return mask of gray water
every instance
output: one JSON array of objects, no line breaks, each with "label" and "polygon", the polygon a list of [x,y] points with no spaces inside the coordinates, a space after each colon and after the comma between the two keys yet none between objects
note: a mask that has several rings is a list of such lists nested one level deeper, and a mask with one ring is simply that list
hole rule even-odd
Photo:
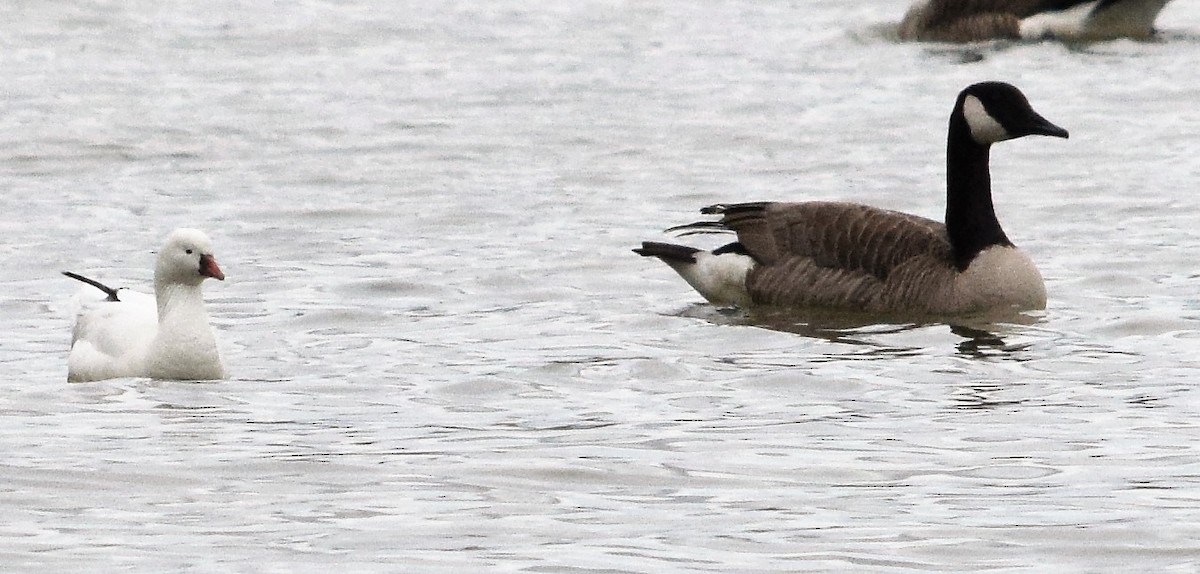
[{"label": "gray water", "polygon": [[[1162,13],[1158,42],[1004,43],[965,48],[892,42],[887,33],[907,4],[898,0],[662,3],[642,0],[441,2],[86,2],[0,4],[0,313],[0,564],[5,572],[573,572],[1194,572],[1200,569],[1200,276],[1200,138],[1200,2],[1177,0]],[[664,265],[628,251],[714,202],[843,198],[940,218],[946,120],[958,89],[987,78],[1017,83],[1045,117],[1071,131],[1071,139],[1028,138],[996,146],[992,163],[998,213],[1010,237],[1034,258],[1047,281],[1049,308],[1018,321],[964,328],[938,323],[843,326],[741,313],[708,306]],[[156,246],[176,226],[201,227],[211,235],[229,280],[205,285],[232,379],[211,384],[126,379],[67,385],[69,269],[148,289]]]}]

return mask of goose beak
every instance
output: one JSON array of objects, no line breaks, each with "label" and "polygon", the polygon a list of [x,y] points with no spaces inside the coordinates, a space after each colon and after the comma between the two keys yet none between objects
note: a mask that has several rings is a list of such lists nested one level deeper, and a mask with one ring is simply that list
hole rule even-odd
[{"label": "goose beak", "polygon": [[1039,115],[1035,114],[1030,118],[1030,122],[1026,129],[1028,134],[1033,135],[1041,135],[1068,139],[1069,135],[1068,131],[1050,122]]},{"label": "goose beak", "polygon": [[208,254],[203,254],[200,258],[200,265],[199,272],[201,275],[214,278],[218,280],[224,280],[225,276],[212,255]]}]

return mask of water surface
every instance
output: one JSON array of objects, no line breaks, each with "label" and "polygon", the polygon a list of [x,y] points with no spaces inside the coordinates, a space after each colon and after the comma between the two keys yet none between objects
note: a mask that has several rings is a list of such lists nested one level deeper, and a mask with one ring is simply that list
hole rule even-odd
[{"label": "water surface", "polygon": [[[362,1],[273,4],[228,2],[16,3],[0,7],[0,137],[1,227],[0,442],[0,561],[6,571],[301,572],[337,566],[354,571],[457,572],[1126,571],[1191,572],[1200,567],[1200,419],[1197,276],[1200,7],[1180,0],[1162,12],[1158,42],[1004,43],[965,48],[892,42],[886,34],[905,2],[706,3],[678,6],[643,1],[436,3]],[[1017,322],[982,325],[933,323],[813,324],[712,308],[664,266],[628,251],[714,202],[843,198],[939,218],[943,208],[945,122],[957,91],[971,82],[993,79],[1015,82],[1044,116],[1071,131],[1071,139],[1028,138],[995,147],[992,163],[997,210],[1009,236],[1031,254],[1047,280],[1049,308]],[[149,286],[154,250],[172,227],[208,230],[229,280],[205,286],[233,378],[202,384],[131,379],[66,385],[68,268],[122,285]]]}]

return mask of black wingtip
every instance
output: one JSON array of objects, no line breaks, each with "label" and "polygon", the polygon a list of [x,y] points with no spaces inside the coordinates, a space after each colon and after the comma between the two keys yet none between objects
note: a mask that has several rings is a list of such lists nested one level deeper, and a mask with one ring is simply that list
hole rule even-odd
[{"label": "black wingtip", "polygon": [[663,230],[667,233],[674,233],[681,237],[690,235],[726,233],[732,231],[719,221],[700,221],[676,226]]},{"label": "black wingtip", "polygon": [[107,286],[97,281],[69,271],[62,271],[62,274],[68,277],[82,282],[95,287],[106,293],[107,297],[106,300],[115,302],[119,301],[118,294],[118,290]]},{"label": "black wingtip", "polygon": [[685,263],[696,263],[695,255],[700,249],[688,246],[656,242],[643,242],[642,247],[633,249],[634,252],[645,257],[657,257],[665,261],[669,261]]},{"label": "black wingtip", "polygon": [[711,205],[701,209],[700,212],[706,215],[725,215],[733,213],[749,211],[758,211],[764,209],[773,202],[767,201],[754,201],[748,202],[726,204],[724,203]]}]

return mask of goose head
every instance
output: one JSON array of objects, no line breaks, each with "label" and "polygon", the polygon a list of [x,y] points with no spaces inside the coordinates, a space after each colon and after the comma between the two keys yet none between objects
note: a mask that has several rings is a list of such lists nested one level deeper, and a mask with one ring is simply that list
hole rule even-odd
[{"label": "goose head", "polygon": [[985,148],[996,142],[1032,135],[1041,135],[1066,138],[1070,135],[1066,130],[1050,122],[1033,110],[1024,94],[1012,85],[1002,82],[984,82],[970,85],[960,93],[952,116],[965,122],[972,140],[977,144]]},{"label": "goose head", "polygon": [[180,228],[171,233],[158,255],[155,273],[155,283],[164,285],[177,284],[196,286],[209,277],[224,281],[224,275],[214,257],[210,239],[203,232],[194,229]]}]

